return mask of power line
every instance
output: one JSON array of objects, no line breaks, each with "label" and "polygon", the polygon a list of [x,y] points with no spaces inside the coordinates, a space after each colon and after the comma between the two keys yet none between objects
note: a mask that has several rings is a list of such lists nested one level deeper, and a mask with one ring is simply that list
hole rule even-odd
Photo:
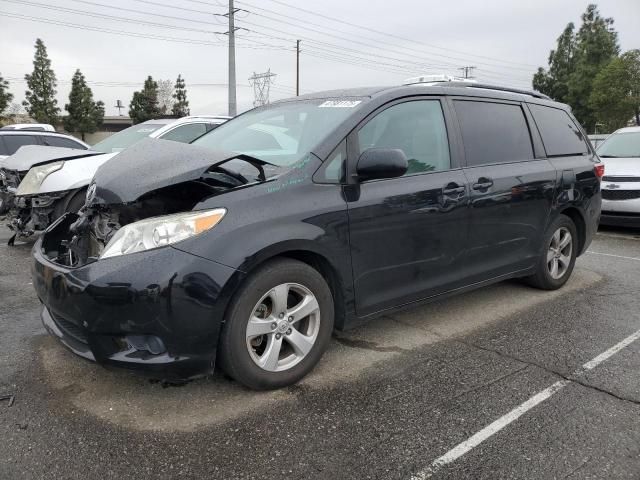
[{"label": "power line", "polygon": [[[46,18],[4,12],[0,12],[0,16],[14,18],[38,23],[42,23],[78,29],[83,30],[131,37],[165,41],[172,42],[199,45],[203,45],[223,47],[225,45],[221,43],[203,40],[167,36],[151,34],[145,34],[134,32],[130,32],[77,24],[69,22],[46,19]],[[268,50],[272,48],[258,46],[242,45],[242,48]],[[278,48],[280,51],[282,48]]]},{"label": "power line", "polygon": [[[323,33],[327,30],[331,30],[339,33],[346,34],[351,38],[355,36],[362,38],[370,42],[376,42],[377,45],[389,45],[402,50],[401,54],[408,56],[415,56],[404,52],[409,51],[417,52],[421,55],[425,55],[424,49],[419,50],[403,45],[394,44],[376,39],[348,32],[316,23],[311,22],[304,20],[305,24],[316,26],[323,30],[318,33]],[[275,22],[284,23],[288,25],[299,26],[301,22],[298,18],[251,4],[243,1],[240,2],[249,7],[275,14],[281,17],[292,19],[295,23],[291,23],[277,18],[267,16],[259,13],[253,12],[254,14]],[[517,69],[530,72],[530,68],[516,67],[485,63],[485,64],[497,68],[506,68]],[[453,60],[467,61],[457,57],[453,57],[450,55],[444,55],[436,53],[429,54]],[[383,47],[385,50],[400,53],[398,50],[393,50]],[[309,29],[305,26],[305,30],[318,32],[319,30]],[[337,37],[341,39],[346,37]],[[336,35],[326,34],[332,36]]]},{"label": "power line", "polygon": [[[140,10],[111,5],[84,0],[70,0],[75,2],[99,7],[121,11],[126,11],[128,12],[142,14],[155,17],[201,24],[214,26],[220,24],[213,22],[171,15],[163,15],[163,14]],[[209,14],[212,15],[218,15],[216,14]]]},{"label": "power line", "polygon": [[[317,40],[311,37],[299,35],[300,39],[305,40],[305,42],[314,44],[337,50],[335,53],[340,53],[345,51],[352,52],[361,55],[365,55],[372,56],[378,59],[382,58],[395,61],[399,59],[395,57],[391,57],[379,54],[379,52],[370,54],[361,50],[358,50],[343,46]],[[288,33],[278,29],[264,25],[249,22],[245,20],[243,23],[273,31],[280,34],[288,35]],[[430,65],[415,63],[417,62],[411,62],[404,60],[405,63],[411,63],[414,65],[420,65],[427,68],[431,67]],[[293,42],[294,40],[281,37],[272,36],[272,38]],[[250,29],[251,32],[260,33],[262,32]],[[452,63],[450,67],[454,67],[457,65]],[[270,36],[267,34],[262,33],[264,36]],[[370,45],[367,46],[374,48]]]},{"label": "power line", "polygon": [[124,22],[149,26],[188,31],[200,33],[210,34],[223,33],[209,30],[197,29],[188,27],[184,27],[140,20],[132,19],[125,17],[90,12],[85,10],[81,10],[51,5],[46,5],[35,2],[32,2],[24,0],[0,0],[0,1],[32,6],[40,8],[64,12],[70,13],[78,15],[88,16],[101,19],[115,20],[120,22]]},{"label": "power line", "polygon": [[520,65],[535,68],[538,66],[521,62],[517,62],[507,61],[499,58],[474,54],[426,43],[417,41],[394,34],[388,33],[378,29],[375,29],[350,22],[316,12],[300,7],[289,4],[280,0],[267,0],[274,3],[303,12],[352,27],[357,28],[385,36],[431,48],[462,54],[472,58],[483,58],[511,65]]},{"label": "power line", "polygon": [[[360,43],[372,49],[376,53],[370,53],[339,45],[321,41],[308,36],[299,35],[300,39],[304,40],[308,43],[316,44],[336,50],[335,54],[341,54],[346,51],[355,53],[359,55],[372,56],[374,61],[379,61],[380,58],[387,60],[400,61],[407,65],[409,65],[414,68],[419,67],[422,69],[434,69],[435,65],[408,60],[401,59],[380,54],[381,47],[373,45],[365,44],[362,42],[356,42],[346,37],[331,36],[342,38],[353,43]],[[244,20],[242,23],[272,31],[282,35],[289,35],[289,33],[272,27]],[[447,62],[442,63],[447,63],[446,68],[457,69],[458,64]],[[503,72],[498,72],[486,69],[498,75],[506,76],[507,74]],[[281,37],[272,36],[274,38],[293,42],[293,40]],[[387,49],[384,49],[396,53],[402,53]],[[252,29],[251,32],[262,33]],[[269,34],[262,34],[269,37]],[[510,76],[515,77],[512,73]],[[403,54],[406,56],[409,54]]]},{"label": "power line", "polygon": [[137,2],[156,6],[183,11],[187,11],[189,12],[203,14],[208,15],[221,16],[224,14],[219,14],[205,11],[201,10],[191,9],[186,7],[180,6],[169,5],[154,1],[150,0],[132,0]]},{"label": "power line", "polygon": [[423,73],[423,71],[398,70],[390,68],[383,68],[370,64],[351,61],[345,59],[337,56],[306,51],[308,56],[322,59],[331,60],[340,63],[348,65],[353,65],[362,67],[377,71],[381,71],[386,72],[395,73],[407,76],[412,75],[418,73]]},{"label": "power line", "polygon": [[[79,15],[90,16],[96,18],[102,18],[110,20],[124,21],[130,23],[147,25],[155,27],[165,28],[190,31],[207,34],[221,35],[225,33],[221,32],[184,27],[147,21],[91,12],[84,10],[80,10],[41,4],[35,2],[31,2],[27,0],[0,0],[1,1],[28,5],[36,7],[61,11]],[[72,0],[79,2],[107,8],[114,8],[120,10],[126,10],[138,13],[146,13],[139,10],[125,9],[114,7],[85,0]],[[283,48],[282,46],[262,43],[254,40],[248,39],[252,43],[275,49]],[[177,17],[178,20],[189,20],[182,17]],[[212,25],[214,23],[206,22],[200,22]],[[159,16],[173,18],[169,16],[161,15]]]}]

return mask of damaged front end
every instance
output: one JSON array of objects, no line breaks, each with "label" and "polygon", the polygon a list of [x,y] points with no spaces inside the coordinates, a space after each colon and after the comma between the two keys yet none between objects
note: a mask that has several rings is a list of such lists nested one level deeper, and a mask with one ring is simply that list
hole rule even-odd
[{"label": "damaged front end", "polygon": [[[133,199],[131,198],[144,188],[136,181],[131,189],[119,182],[118,176],[108,181],[109,174],[100,170],[95,183],[89,187],[87,204],[77,213],[67,213],[48,228],[42,242],[42,252],[49,260],[66,267],[75,268],[97,260],[102,257],[114,255],[112,251],[104,252],[116,242],[121,254],[136,252],[134,242],[147,242],[146,249],[158,247],[173,243],[172,238],[186,238],[184,230],[192,225],[195,230],[205,225],[209,228],[222,218],[224,209],[200,213],[193,210],[199,203],[209,198],[233,190],[268,181],[267,175],[276,173],[274,169],[264,162],[248,157],[225,154],[227,158],[215,162],[203,171],[193,172],[190,179],[175,184],[163,185],[170,182],[170,178],[152,180],[149,185],[160,186]],[[125,231],[125,238],[117,238],[118,233],[123,227],[138,225],[149,219],[156,219],[161,224],[147,232],[140,232],[136,240],[136,232]],[[184,223],[185,215],[191,223]],[[120,184],[118,189],[112,181]]]},{"label": "damaged front end", "polygon": [[4,168],[0,168],[0,214],[3,214],[7,212],[13,207],[15,194],[20,183],[26,174],[27,172],[21,172],[16,170],[12,170]]},{"label": "damaged front end", "polygon": [[142,149],[127,150],[102,166],[89,187],[85,205],[76,213],[67,213],[55,221],[35,243],[32,254],[32,276],[34,288],[43,304],[42,320],[47,330],[76,354],[104,365],[143,371],[161,379],[190,378],[213,372],[220,330],[230,295],[222,288],[239,275],[235,269],[176,248],[161,248],[214,227],[226,213],[225,207],[205,208],[203,202],[212,197],[263,183],[277,170],[258,160],[169,142],[156,141]]},{"label": "damaged front end", "polygon": [[58,217],[56,208],[59,202],[64,199],[70,192],[55,192],[55,193],[30,196],[11,196],[11,207],[8,212],[6,217],[7,227],[15,233],[9,241],[9,245],[12,245],[16,239],[25,239],[31,237],[35,232],[44,230]]}]

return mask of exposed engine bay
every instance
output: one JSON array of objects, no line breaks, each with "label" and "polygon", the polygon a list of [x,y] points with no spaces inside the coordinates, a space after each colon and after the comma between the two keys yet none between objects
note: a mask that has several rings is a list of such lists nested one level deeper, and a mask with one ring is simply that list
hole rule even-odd
[{"label": "exposed engine bay", "polygon": [[190,211],[199,203],[206,199],[226,192],[232,189],[242,188],[267,181],[263,162],[247,157],[237,157],[229,160],[241,160],[250,167],[248,174],[244,168],[241,173],[235,169],[223,167],[228,159],[209,168],[196,179],[156,189],[143,195],[133,202],[114,204],[105,204],[89,198],[86,205],[77,213],[68,213],[54,222],[43,237],[42,249],[47,258],[56,263],[69,267],[78,267],[97,260],[115,234],[124,226],[148,218]]}]

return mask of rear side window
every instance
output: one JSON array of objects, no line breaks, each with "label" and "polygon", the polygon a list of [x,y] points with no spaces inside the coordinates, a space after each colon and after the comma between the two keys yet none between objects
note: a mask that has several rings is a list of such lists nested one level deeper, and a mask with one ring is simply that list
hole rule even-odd
[{"label": "rear side window", "polygon": [[370,148],[397,148],[403,150],[408,160],[408,167],[407,174],[412,174],[450,169],[450,158],[448,138],[442,108],[438,100],[417,100],[394,105],[382,111],[361,128],[358,134],[359,151],[362,152]]},{"label": "rear side window", "polygon": [[0,155],[6,156],[4,155],[9,155],[3,139],[4,138],[0,136]]},{"label": "rear side window", "polygon": [[457,117],[461,128],[467,165],[472,166],[526,161],[534,158],[530,132],[521,106],[512,104],[493,103],[476,101],[457,101],[454,104]]},{"label": "rear side window", "polygon": [[21,147],[27,145],[37,145],[38,143],[36,137],[32,135],[4,135],[4,139],[7,150],[7,155],[12,155]]},{"label": "rear side window", "polygon": [[71,139],[66,138],[62,137],[48,136],[43,136],[42,139],[44,144],[49,146],[69,148],[76,149],[87,149],[83,145]]},{"label": "rear side window", "polygon": [[587,144],[580,130],[566,111],[556,108],[532,104],[528,104],[543,141],[546,152],[548,157],[557,156],[580,155],[588,152]]},{"label": "rear side window", "polygon": [[188,144],[208,131],[205,123],[194,123],[192,124],[186,124],[175,128],[160,137],[161,139],[174,141]]}]

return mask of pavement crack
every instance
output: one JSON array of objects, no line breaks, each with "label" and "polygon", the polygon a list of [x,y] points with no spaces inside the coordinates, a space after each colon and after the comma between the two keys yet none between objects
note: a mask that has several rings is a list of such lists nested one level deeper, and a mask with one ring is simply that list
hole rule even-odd
[{"label": "pavement crack", "polygon": [[427,328],[423,329],[442,340],[449,340],[466,346],[472,348],[495,354],[502,357],[522,364],[526,366],[530,366],[538,368],[550,374],[579,385],[605,394],[617,400],[634,404],[640,406],[640,400],[616,394],[607,390],[588,383],[578,378],[576,373],[568,375],[532,361],[523,359],[513,355],[509,354],[465,340],[448,338]]},{"label": "pavement crack", "polygon": [[632,398],[621,395],[616,394],[610,391],[585,382],[578,379],[574,377],[569,377],[566,379],[582,386],[608,395],[618,400],[631,403],[640,406],[640,401]]},{"label": "pavement crack", "polygon": [[578,385],[606,394],[618,400],[631,403],[640,406],[640,400],[639,400],[616,394],[610,391],[586,382],[578,378],[577,375],[585,372],[573,373],[568,375],[532,361],[522,359],[518,357],[470,342],[458,339],[454,340],[454,341],[469,347],[474,348],[499,355],[500,356],[523,364],[541,369],[546,372]]}]

